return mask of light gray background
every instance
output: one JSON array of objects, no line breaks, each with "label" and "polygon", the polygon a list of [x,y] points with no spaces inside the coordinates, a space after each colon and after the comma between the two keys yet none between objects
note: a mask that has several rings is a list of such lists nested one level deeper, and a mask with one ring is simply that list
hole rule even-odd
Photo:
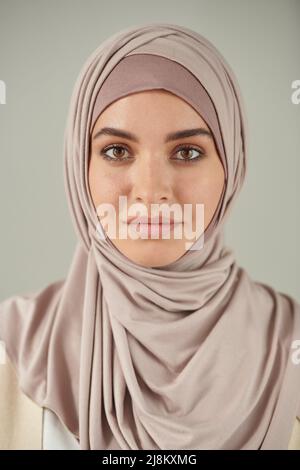
[{"label": "light gray background", "polygon": [[176,23],[198,31],[214,43],[231,65],[239,80],[246,103],[250,129],[250,148],[247,179],[233,210],[225,232],[227,244],[234,249],[238,263],[244,267],[255,280],[266,283],[300,300],[300,252],[299,176],[300,170],[300,106],[291,103],[291,82],[300,78],[300,0],[200,0],[170,1],[38,0],[0,0],[0,78],[7,83],[7,103],[0,106],[0,203],[1,225],[0,262],[0,299],[28,291],[35,291],[56,280],[66,276],[77,241],[67,205],[63,181],[63,136],[71,92],[80,69],[91,52],[106,38],[124,28],[150,22],[163,22]]}]

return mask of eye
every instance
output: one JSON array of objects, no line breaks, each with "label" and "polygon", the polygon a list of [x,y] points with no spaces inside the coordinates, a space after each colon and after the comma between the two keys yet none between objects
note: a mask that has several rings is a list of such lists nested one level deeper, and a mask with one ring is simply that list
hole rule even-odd
[{"label": "eye", "polygon": [[[100,154],[103,158],[104,159],[113,162],[121,161],[125,160],[129,160],[129,158],[128,157],[124,157],[121,155],[120,154],[119,150],[123,151],[128,151],[124,146],[118,145],[111,145],[111,146],[104,148],[100,153]],[[108,151],[112,150],[113,150],[114,157],[107,154]],[[119,151],[115,153],[116,148]]]},{"label": "eye", "polygon": [[181,153],[185,152],[188,154],[192,152],[190,151],[195,151],[199,154],[192,158],[184,158],[186,157],[176,159],[185,163],[188,163],[196,161],[204,157],[205,153],[201,150],[195,147],[188,145],[184,145],[177,149],[176,153]]},{"label": "eye", "polygon": [[[115,163],[123,161],[127,161],[131,159],[131,157],[124,157],[124,151],[129,153],[129,151],[126,147],[122,145],[118,145],[114,144],[107,147],[103,149],[100,153],[102,158],[112,163]],[[201,150],[193,146],[189,145],[184,145],[176,149],[175,154],[180,153],[181,155],[185,153],[190,154],[194,151],[199,154],[195,156],[190,158],[182,157],[184,158],[178,158],[172,159],[185,163],[191,163],[199,160],[205,156],[205,153]],[[107,153],[112,150],[113,156]]]}]

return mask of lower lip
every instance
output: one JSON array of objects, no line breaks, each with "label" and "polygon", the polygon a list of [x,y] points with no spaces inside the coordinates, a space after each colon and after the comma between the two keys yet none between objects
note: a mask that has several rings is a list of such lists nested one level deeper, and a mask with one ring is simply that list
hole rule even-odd
[{"label": "lower lip", "polygon": [[169,223],[171,224],[137,224],[137,230],[141,237],[149,237],[147,238],[155,237],[163,235],[168,235],[172,231],[174,227],[174,223]]}]

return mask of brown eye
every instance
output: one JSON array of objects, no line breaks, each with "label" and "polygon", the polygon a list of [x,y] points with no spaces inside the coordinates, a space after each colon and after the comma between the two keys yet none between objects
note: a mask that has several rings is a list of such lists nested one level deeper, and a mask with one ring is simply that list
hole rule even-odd
[{"label": "brown eye", "polygon": [[[177,160],[187,163],[197,161],[205,156],[204,152],[200,150],[195,147],[191,146],[183,146],[178,149],[177,149],[176,153],[177,153],[184,157],[182,158],[178,158]],[[193,150],[194,151],[198,153],[198,155],[189,158],[189,155],[192,155]]]},{"label": "brown eye", "polygon": [[[132,158],[128,156],[124,156],[124,152],[129,152],[127,148],[122,145],[117,145],[115,144],[103,149],[100,153],[102,158],[112,163],[116,163],[130,160]],[[176,150],[175,154],[179,154],[182,158],[175,158],[175,160],[185,163],[190,163],[195,162],[199,160],[205,156],[205,153],[201,150],[193,146],[185,145]],[[193,157],[193,152],[198,153]],[[113,153],[110,155],[107,153],[111,151]]]},{"label": "brown eye", "polygon": [[[103,158],[107,160],[112,162],[116,162],[126,160],[130,159],[127,157],[123,157],[123,153],[124,151],[128,151],[124,146],[118,145],[111,145],[111,146],[104,148],[100,153]],[[113,156],[107,154],[111,150],[112,150]]]},{"label": "brown eye", "polygon": [[119,157],[121,157],[123,153],[124,149],[124,148],[117,146],[115,148],[114,146],[113,152],[114,156]]}]

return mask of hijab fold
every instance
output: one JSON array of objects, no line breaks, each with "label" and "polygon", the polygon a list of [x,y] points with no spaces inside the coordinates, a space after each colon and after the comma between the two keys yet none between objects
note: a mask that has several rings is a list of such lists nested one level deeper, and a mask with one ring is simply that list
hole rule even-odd
[{"label": "hijab fold", "polygon": [[[13,296],[0,303],[0,336],[17,371],[21,390],[39,405],[51,409],[77,438],[83,449],[287,449],[294,419],[300,412],[300,370],[291,358],[292,341],[300,338],[300,306],[295,299],[251,278],[244,268],[237,265],[234,252],[224,244],[223,226],[245,178],[247,152],[247,126],[243,101],[236,78],[229,65],[213,45],[199,33],[179,25],[156,23],[125,29],[104,41],[85,63],[73,90],[65,135],[64,170],[66,194],[78,240],[66,278],[53,283],[34,293]],[[203,116],[211,108],[211,125],[219,152],[227,171],[226,185],[211,224],[205,232],[203,248],[187,250],[184,255],[169,265],[153,268],[138,265],[123,255],[107,237],[99,238],[97,215],[90,196],[87,177],[90,132],[97,116],[120,92],[122,83],[108,101],[100,100],[113,89],[108,86],[118,65],[139,63],[147,56],[149,61],[166,59],[192,75],[208,104],[203,107]],[[127,93],[139,86],[138,75],[131,83],[130,73],[126,75]],[[160,81],[159,74],[151,74],[151,66],[145,79]],[[197,103],[197,85],[189,103]],[[148,88],[154,83],[147,81]]]}]

